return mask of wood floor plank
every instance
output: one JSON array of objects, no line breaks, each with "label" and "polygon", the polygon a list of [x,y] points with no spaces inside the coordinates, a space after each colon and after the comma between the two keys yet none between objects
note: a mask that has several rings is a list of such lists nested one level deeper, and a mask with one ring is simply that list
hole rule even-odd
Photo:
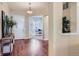
[{"label": "wood floor plank", "polygon": [[29,40],[25,39],[20,39],[22,40],[16,40],[14,46],[12,54],[14,56],[48,56],[48,41],[41,40],[35,39],[27,39]]}]

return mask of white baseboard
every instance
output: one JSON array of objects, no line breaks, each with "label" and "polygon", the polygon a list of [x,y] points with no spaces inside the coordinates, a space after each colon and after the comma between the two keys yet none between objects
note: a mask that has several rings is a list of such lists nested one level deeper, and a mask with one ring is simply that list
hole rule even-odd
[{"label": "white baseboard", "polygon": [[22,38],[15,38],[15,40],[22,39],[29,39],[29,37],[26,37]]}]

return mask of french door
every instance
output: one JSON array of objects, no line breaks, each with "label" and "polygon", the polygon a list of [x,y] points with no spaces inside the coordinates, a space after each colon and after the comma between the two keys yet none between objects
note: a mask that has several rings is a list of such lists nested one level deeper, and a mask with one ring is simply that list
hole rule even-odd
[{"label": "french door", "polygon": [[29,37],[35,39],[43,39],[43,17],[41,16],[32,16],[30,17],[29,18]]}]

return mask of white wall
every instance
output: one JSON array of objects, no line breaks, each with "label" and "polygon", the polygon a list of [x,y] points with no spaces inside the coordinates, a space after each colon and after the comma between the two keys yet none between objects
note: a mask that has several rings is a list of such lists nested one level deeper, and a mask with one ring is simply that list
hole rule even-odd
[{"label": "white wall", "polygon": [[25,30],[24,32],[25,26],[24,27],[25,23],[25,16],[21,15],[11,15],[13,16],[13,20],[17,23],[16,24],[14,28],[13,32],[15,36],[15,39],[24,39],[25,35]]},{"label": "white wall", "polygon": [[79,34],[79,3],[77,1],[77,31]]},{"label": "white wall", "polygon": [[55,54],[55,50],[54,47],[55,47],[53,39],[55,39],[55,37],[54,27],[53,16],[53,3],[50,3],[48,7],[49,11],[48,13],[49,19],[49,28],[48,31],[49,29],[48,34],[49,43],[48,41],[49,45],[49,55],[51,56]]},{"label": "white wall", "polygon": [[77,23],[77,29],[76,27],[77,31],[77,34],[69,36],[70,37],[69,42],[69,49],[68,47],[69,51],[68,49],[69,55],[72,55],[79,56],[79,3],[77,2],[76,8],[77,6],[76,10],[77,9],[76,11],[77,15],[76,13],[77,18],[76,16],[76,23],[77,21],[76,25]]},{"label": "white wall", "polygon": [[[63,11],[62,13],[63,8],[62,7],[62,3],[61,2],[59,3],[53,3],[53,19],[52,17],[53,21],[53,29],[54,33],[53,31],[54,38],[53,39],[54,43],[53,43],[55,47],[54,46],[55,51],[55,55],[67,55],[67,39],[66,39],[61,35],[62,31],[62,17]],[[49,24],[49,26],[50,26],[50,25]],[[52,26],[52,25],[51,24],[51,26]]]},{"label": "white wall", "polygon": [[[49,26],[49,36],[50,34],[49,39],[49,55],[58,55],[59,57],[59,55],[63,56],[72,55],[79,55],[79,33],[63,34],[62,33],[62,13],[63,15],[62,6],[62,2],[58,3],[56,2],[55,4],[55,1],[51,7],[52,9],[53,7],[53,12],[51,9],[52,13],[50,16],[49,14],[50,18],[49,16],[49,23],[50,21]],[[79,7],[78,9],[79,6],[77,4],[77,17],[79,13],[78,14],[79,9],[78,11]],[[51,15],[52,15],[54,16],[52,17]],[[78,20],[78,17],[77,18]],[[75,20],[76,20],[76,19],[75,18]],[[52,49],[52,50],[51,51],[51,49]],[[52,51],[53,51],[53,52],[52,53]]]},{"label": "white wall", "polygon": [[73,32],[73,33],[77,32],[77,20],[76,22],[77,16],[77,3],[75,2],[70,2],[70,15],[71,27],[71,32]]},{"label": "white wall", "polygon": [[25,18],[25,40],[26,38],[29,39],[29,16],[26,15]]},{"label": "white wall", "polygon": [[62,13],[63,15],[62,10],[62,2],[58,3],[60,2],[55,2],[50,4],[49,13],[49,55],[68,55],[68,49],[67,51],[68,47],[67,43],[68,45],[67,41],[67,38],[69,37],[65,37],[61,35],[62,29]]},{"label": "white wall", "polygon": [[43,21],[44,29],[44,40],[48,40],[48,36],[49,24],[49,17],[47,16],[42,16],[44,17]]}]

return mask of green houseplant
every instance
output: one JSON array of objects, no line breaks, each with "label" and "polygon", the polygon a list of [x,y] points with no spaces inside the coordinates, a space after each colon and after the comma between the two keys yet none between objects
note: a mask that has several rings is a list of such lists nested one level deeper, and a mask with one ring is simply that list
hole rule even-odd
[{"label": "green houseplant", "polygon": [[16,25],[16,22],[13,21],[13,17],[11,15],[10,19],[6,14],[5,20],[6,18],[5,24],[6,22],[6,26],[9,32],[12,34],[12,30],[14,25]]}]

